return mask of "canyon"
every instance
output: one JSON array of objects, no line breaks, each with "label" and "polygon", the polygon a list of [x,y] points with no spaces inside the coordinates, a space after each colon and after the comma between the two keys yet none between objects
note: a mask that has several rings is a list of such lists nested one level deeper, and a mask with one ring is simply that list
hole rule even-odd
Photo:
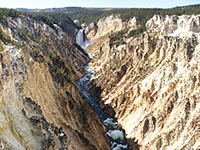
[{"label": "canyon", "polygon": [[[168,16],[154,15],[151,19],[146,22],[146,26],[147,30],[143,33],[129,38],[123,37],[123,44],[110,46],[110,34],[119,31],[114,27],[110,27],[110,33],[103,34],[97,38],[87,38],[95,43],[87,50],[92,53],[93,59],[90,67],[96,71],[96,74],[87,86],[88,90],[99,103],[104,110],[115,118],[125,131],[127,139],[130,139],[130,149],[135,149],[133,141],[137,141],[140,149],[148,150],[163,149],[168,150],[175,149],[179,150],[192,149],[198,149],[200,146],[199,125],[200,95],[199,90],[200,86],[199,69],[199,49],[200,51],[199,39],[200,35],[199,30],[199,23],[200,19],[199,15]],[[95,29],[90,27],[90,32],[86,27],[86,36],[92,37],[90,33],[97,37],[103,31],[102,26]],[[113,17],[108,17],[109,22],[114,22]],[[96,24],[104,26],[107,22],[101,23],[101,21]],[[118,26],[122,26],[122,22],[118,20]],[[106,31],[109,31],[108,26],[106,26]]]},{"label": "canyon", "polygon": [[21,14],[15,16],[5,16],[1,18],[0,29],[0,78],[0,149],[5,150],[9,149],[24,150],[46,149],[51,150],[57,149],[82,150],[160,150],[198,150],[200,146],[200,46],[200,15],[154,15],[142,24],[141,19],[133,15],[127,19],[123,19],[119,13],[101,17],[97,22],[93,22],[81,29],[65,20],[57,24],[34,18]]},{"label": "canyon", "polygon": [[83,65],[90,60],[89,56],[81,49],[71,37],[58,26],[51,27],[41,21],[37,21],[26,16],[20,15],[16,17],[6,17],[5,24],[1,24],[1,30],[5,38],[9,36],[13,43],[2,43],[2,48],[0,64],[1,84],[0,97],[0,144],[1,149],[23,150],[50,149],[92,149],[109,149],[109,144],[105,128],[92,108],[86,101],[75,84],[76,80],[83,76],[85,72]]},{"label": "canyon", "polygon": [[[105,113],[101,108],[96,100],[88,93],[86,85],[94,75],[95,73],[96,72],[89,67],[89,66],[91,62],[90,60],[90,62],[84,65],[86,71],[84,76],[78,80],[77,80],[76,84],[77,84],[81,92],[85,97],[87,101],[94,109],[99,118],[106,128],[106,132],[108,137],[110,141],[110,146],[111,150],[127,150],[128,148],[128,146],[127,141],[125,137],[124,132],[118,124],[110,115]],[[84,41],[84,31],[82,28],[77,34],[77,42],[81,47],[86,48],[85,51],[87,52],[91,59],[92,61],[91,53],[90,53],[86,50],[88,46],[89,46],[93,43],[91,43]]]}]

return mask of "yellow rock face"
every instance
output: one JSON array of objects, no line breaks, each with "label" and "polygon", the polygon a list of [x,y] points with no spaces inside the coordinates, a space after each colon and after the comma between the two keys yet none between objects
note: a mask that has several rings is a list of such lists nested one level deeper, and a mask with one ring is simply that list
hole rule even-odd
[{"label": "yellow rock face", "polygon": [[[91,107],[83,97],[75,83],[76,80],[84,74],[83,64],[89,61],[88,56],[83,54],[69,37],[64,33],[60,36],[51,28],[47,24],[38,23],[33,20],[22,17],[23,18],[14,19],[8,18],[9,27],[16,29],[16,32],[11,32],[13,38],[17,39],[19,44],[18,46],[8,46],[4,45],[4,50],[0,55],[0,73],[1,77],[0,88],[0,147],[6,149],[34,150],[45,149],[55,149],[64,148],[80,150],[99,149],[109,150],[109,144],[105,132],[105,128]],[[20,32],[26,29],[35,33],[35,41],[27,34],[27,41],[23,41],[19,37],[17,38],[16,33],[21,34]],[[60,28],[57,32],[62,32]]]},{"label": "yellow rock face", "polygon": [[119,31],[126,28],[129,28],[129,30],[136,29],[138,27],[137,22],[135,17],[134,17],[127,22],[122,20],[120,17],[121,16],[113,15],[109,15],[111,16],[101,18],[97,23],[98,24],[91,23],[87,28],[86,26],[85,32],[87,36],[87,39],[91,41],[94,41],[107,34],[111,34],[110,33]]},{"label": "yellow rock face", "polygon": [[[141,150],[153,150],[157,149],[172,150],[182,150],[190,146],[197,150],[200,146],[199,126],[200,118],[200,88],[199,84],[200,64],[200,56],[199,33],[187,34],[182,35],[176,34],[162,33],[158,25],[154,31],[154,26],[150,24],[165,20],[155,16],[146,24],[152,29],[142,34],[125,40],[125,44],[118,46],[109,47],[109,38],[103,37],[105,42],[101,42],[101,37],[89,50],[93,52],[93,60],[91,67],[97,70],[96,76],[93,79],[93,85],[101,88],[99,100],[101,104],[108,105],[115,111],[115,116],[125,131],[127,139],[132,139],[132,147],[134,144],[133,139],[137,142]],[[172,20],[175,18],[183,19],[184,16],[177,17],[173,15]]]}]

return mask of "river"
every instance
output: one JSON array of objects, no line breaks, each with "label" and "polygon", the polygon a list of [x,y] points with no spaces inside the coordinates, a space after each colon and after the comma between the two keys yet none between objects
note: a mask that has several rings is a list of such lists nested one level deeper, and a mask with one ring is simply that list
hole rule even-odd
[{"label": "river", "polygon": [[[81,92],[85,97],[88,102],[91,103],[91,104],[99,118],[106,128],[107,130],[107,135],[110,141],[110,144],[111,150],[126,150],[128,149],[128,145],[126,140],[125,137],[124,132],[120,127],[117,122],[103,111],[100,107],[97,101],[95,101],[93,97],[87,91],[84,86],[91,78],[95,73],[95,71],[90,68],[89,69],[89,64],[91,61],[89,63],[85,64],[84,63],[85,70],[86,72],[84,76],[78,80],[77,80],[76,84],[77,84]],[[86,41],[84,41],[84,33],[83,35],[84,29],[80,29],[76,36],[76,42],[87,52],[91,59],[92,60],[92,57],[90,53],[86,50],[90,43]]]}]

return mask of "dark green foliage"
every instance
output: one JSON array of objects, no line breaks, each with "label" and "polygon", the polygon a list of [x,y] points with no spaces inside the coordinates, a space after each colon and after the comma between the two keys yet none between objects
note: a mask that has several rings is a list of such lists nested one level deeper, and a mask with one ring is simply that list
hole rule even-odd
[{"label": "dark green foliage", "polygon": [[58,24],[62,21],[67,21],[68,23],[74,25],[72,26],[76,26],[66,13],[47,13],[43,12],[39,13],[34,12],[30,13],[31,12],[25,12],[19,11],[12,9],[0,8],[0,23],[4,24],[2,25],[7,25],[7,23],[6,18],[9,17],[15,18],[21,16],[19,15],[23,15],[32,18],[30,19],[35,19],[37,21],[41,21],[47,24],[52,28],[55,29],[55,28],[53,24]]},{"label": "dark green foliage", "polygon": [[[19,12],[13,9],[0,8],[0,23],[5,26],[9,25],[8,24],[7,20],[5,19],[8,17],[16,17],[20,15],[20,14],[24,14],[21,12]],[[8,44],[11,43],[11,38],[4,33],[0,27],[0,39],[4,44]],[[2,51],[2,48],[1,49]]]},{"label": "dark green foliage", "polygon": [[4,33],[0,27],[0,39],[4,44],[8,44],[11,43],[11,38]]},{"label": "dark green foliage", "polygon": [[21,15],[25,15],[25,13],[23,12],[17,11],[13,9],[1,8],[0,9],[0,22],[2,25],[6,25],[7,27],[8,23],[6,19],[8,17],[10,17],[15,18],[20,16]]},{"label": "dark green foliage", "polygon": [[40,13],[28,13],[29,16],[34,19],[38,21],[41,21],[47,24],[52,28],[55,29],[54,25],[52,24],[57,24],[57,25],[61,22],[63,22],[61,21],[67,22],[72,25],[78,28],[78,26],[76,26],[69,16],[67,14],[63,13],[55,12],[57,13],[48,13],[42,12]]},{"label": "dark green foliage", "polygon": [[133,30],[128,34],[128,38],[129,37],[141,34],[142,33],[147,30],[146,29],[145,24],[144,23],[142,26],[135,30]]},{"label": "dark green foliage", "polygon": [[71,17],[74,21],[75,19],[79,20],[79,25],[85,22],[86,24],[87,25],[91,23],[92,22],[97,22],[100,18],[108,16],[112,14],[120,14],[120,17],[125,21],[135,16],[140,24],[143,24],[148,20],[155,14],[164,15],[179,15],[186,14],[190,15],[195,14],[200,14],[200,5],[190,5],[192,6],[179,7],[168,9],[161,9],[155,8],[149,9],[145,8],[139,9],[141,8],[120,9],[112,9],[108,10],[99,8],[88,9],[86,8],[82,8],[73,12],[68,12],[69,17]]},{"label": "dark green foliage", "polygon": [[34,19],[38,21],[41,21],[45,23],[51,27],[51,28],[55,29],[54,25],[52,25],[56,22],[52,19],[54,18],[48,17],[50,16],[45,15],[42,13],[32,13],[28,15],[30,16],[29,17]]},{"label": "dark green foliage", "polygon": [[0,51],[1,53],[4,49],[1,42],[0,43]]},{"label": "dark green foliage", "polygon": [[128,30],[124,30],[120,31],[111,35],[110,36],[110,47],[112,47],[114,45],[118,46],[124,44],[125,44],[123,40],[123,37],[126,37],[124,35],[127,31]]},{"label": "dark green foliage", "polygon": [[[40,13],[44,13],[45,15],[49,15],[53,17],[55,20],[54,16],[52,16],[53,13],[57,14],[62,15],[60,16],[62,17],[57,17],[62,19],[58,21],[63,21],[63,17],[62,16],[65,16],[72,18],[72,20],[78,19],[79,21],[77,25],[79,26],[83,23],[86,22],[87,26],[89,24],[87,23],[95,22],[99,20],[103,15],[105,11],[105,9],[97,8],[90,8],[74,7],[67,7],[63,8],[56,8],[40,10]],[[29,10],[29,12],[33,12],[37,10]],[[26,9],[25,11],[27,11]]]},{"label": "dark green foliage", "polygon": [[37,13],[35,12],[31,12],[33,13],[28,13],[29,17],[30,17],[38,21],[41,21],[47,24],[52,28],[55,29],[54,25],[52,24],[56,24],[58,25],[62,22],[66,22],[76,27],[77,28],[81,28],[77,26],[71,19],[68,14],[60,12],[41,12]]},{"label": "dark green foliage", "polygon": [[27,29],[25,28],[23,29],[19,29],[19,33],[18,31],[20,37],[24,40],[28,39],[27,38],[28,33],[29,33]]},{"label": "dark green foliage", "polygon": [[68,23],[73,25],[76,26],[72,20],[70,19],[72,18],[69,18],[68,14],[64,13],[58,13],[60,12],[56,13],[42,13],[46,16],[51,17],[54,21],[54,22],[58,24],[63,21],[68,22]]},{"label": "dark green foliage", "polygon": [[86,26],[93,22],[96,22],[101,18],[105,16],[105,12],[101,10],[95,9],[97,10],[86,10],[74,13],[70,13],[69,16],[70,17],[74,20],[78,20],[78,24],[76,25],[80,25],[79,26],[84,23],[86,23]]},{"label": "dark green foliage", "polygon": [[9,17],[13,17],[14,18],[19,16],[25,13],[21,12],[20,12],[13,9],[0,8],[0,19],[4,18],[2,17],[4,16]]},{"label": "dark green foliage", "polygon": [[57,82],[59,82],[61,85],[62,87],[64,84],[64,80],[68,80],[66,81],[73,83],[73,81],[74,81],[70,75],[71,75],[69,67],[68,69],[66,65],[66,60],[65,60],[58,55],[53,53],[52,52],[49,56],[53,65],[49,65],[52,67],[49,67],[53,70],[50,72],[54,74],[51,75],[56,76]]}]

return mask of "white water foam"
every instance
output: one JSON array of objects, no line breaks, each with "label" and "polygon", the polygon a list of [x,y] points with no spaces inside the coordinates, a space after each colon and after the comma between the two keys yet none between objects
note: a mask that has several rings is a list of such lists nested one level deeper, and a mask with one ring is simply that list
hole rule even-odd
[{"label": "white water foam", "polygon": [[113,139],[114,140],[124,140],[124,135],[123,131],[119,130],[109,130],[107,133],[107,135]]},{"label": "white water foam", "polygon": [[[76,36],[76,40],[77,44],[79,44],[83,49],[87,49],[88,46],[92,44],[90,41],[86,40],[84,40],[84,29],[80,29],[77,34]],[[90,58],[92,58],[91,55],[91,53],[87,52]]]},{"label": "white water foam", "polygon": [[115,129],[118,128],[118,123],[112,118],[107,118],[107,119],[103,121],[103,124],[106,126],[111,126],[115,128]]},{"label": "white water foam", "polygon": [[115,142],[114,141],[111,145],[111,149],[114,150],[118,150],[127,149],[128,147],[128,145],[125,145],[119,144]]}]

